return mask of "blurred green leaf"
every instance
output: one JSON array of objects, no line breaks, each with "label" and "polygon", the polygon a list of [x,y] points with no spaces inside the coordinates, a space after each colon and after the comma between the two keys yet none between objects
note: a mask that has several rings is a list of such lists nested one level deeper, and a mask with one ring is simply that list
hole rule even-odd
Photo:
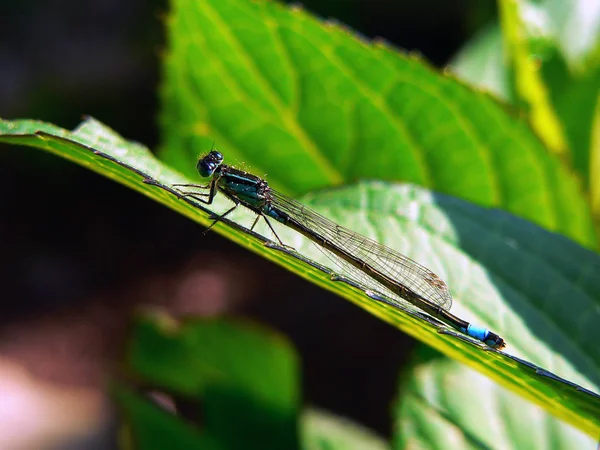
[{"label": "blurred green leaf", "polygon": [[591,437],[551,416],[541,408],[508,391],[485,377],[436,353],[423,347],[420,356],[413,361],[414,366],[408,370],[406,379],[402,379],[395,407],[395,425],[394,448],[445,449],[480,449],[484,448],[521,449],[525,448],[580,449],[591,449],[597,446],[597,436]]},{"label": "blurred green leaf", "polygon": [[[552,105],[547,87],[539,70],[541,64],[532,47],[533,41],[524,30],[526,23],[521,18],[523,6],[516,0],[500,0],[499,4],[502,33],[505,47],[509,56],[510,66],[513,72],[513,81],[517,104],[526,111],[533,128],[551,151],[566,159],[570,157],[562,125]],[[542,47],[551,46],[551,43],[547,44],[544,40]]]},{"label": "blurred green leaf", "polygon": [[287,342],[272,333],[245,325],[213,320],[192,320],[180,324],[167,317],[141,318],[135,328],[128,356],[129,367],[137,376],[170,393],[182,394],[197,401],[202,411],[203,427],[212,438],[228,449],[258,448],[263,449],[289,449],[298,448],[299,381],[298,376],[299,368],[293,351]]},{"label": "blurred green leaf", "polygon": [[[146,450],[159,449],[181,449],[226,450],[230,448],[215,440],[200,430],[198,424],[193,425],[159,407],[148,399],[117,383],[113,383],[112,392],[119,404],[120,410],[128,428],[122,436],[121,448],[125,450],[132,449]],[[300,429],[302,436],[302,450],[385,450],[390,448],[386,441],[360,425],[345,419],[337,417],[329,413],[309,408],[301,416]]]},{"label": "blurred green leaf", "polygon": [[590,212],[576,180],[543,146],[526,123],[512,116],[493,99],[435,71],[418,58],[408,57],[383,42],[371,43],[337,24],[319,21],[298,7],[287,8],[275,2],[238,0],[177,0],[169,20],[169,51],[165,58],[165,81],[162,89],[163,159],[192,178],[198,153],[210,149],[214,141],[234,161],[243,162],[253,173],[266,174],[274,187],[293,195],[364,178],[411,182],[487,206],[498,206],[593,247],[596,243]]},{"label": "blurred green leaf", "polygon": [[349,420],[332,415],[323,411],[312,409],[308,409],[304,414],[302,418],[304,441],[303,450],[310,450],[386,450],[390,449],[389,444],[383,439],[377,436],[371,431]]},{"label": "blurred green leaf", "polygon": [[549,87],[552,100],[559,115],[564,125],[565,131],[571,147],[571,163],[573,167],[581,176],[587,190],[591,188],[594,167],[590,165],[591,161],[593,124],[594,112],[597,99],[600,94],[600,58],[596,67],[587,72],[578,74],[569,72],[561,54],[553,53],[548,55],[546,62],[542,66],[543,75]]},{"label": "blurred green leaf", "polygon": [[502,36],[500,28],[496,22],[483,28],[470,40],[462,48],[453,58],[449,65],[449,69],[461,79],[472,85],[485,89],[504,101],[508,101],[513,97],[508,84],[508,77],[502,49]]},{"label": "blurred green leaf", "polygon": [[118,403],[121,414],[128,428],[122,438],[122,449],[151,450],[169,449],[180,450],[194,449],[213,450],[226,449],[206,433],[202,433],[192,425],[184,422],[179,418],[157,406],[133,391],[117,383],[113,383],[112,393]]},{"label": "blurred green leaf", "polygon": [[[434,194],[410,185],[365,182],[345,189],[333,190],[305,198],[305,202],[333,219],[404,253],[434,270],[451,285],[456,301],[452,310],[463,318],[488,325],[508,340],[510,352],[556,372],[561,376],[596,391],[600,385],[599,353],[600,289],[596,274],[600,272],[600,256],[582,248],[567,239],[503,212],[481,208],[455,198]],[[589,433],[600,433],[600,398],[508,355],[484,349],[482,345],[473,345],[464,337],[411,310],[404,311],[376,302],[346,284],[331,281],[326,273],[296,256],[284,254],[265,247],[260,239],[245,232],[235,223],[214,226],[220,233],[308,279],[349,299],[376,315],[448,355],[473,367],[520,394],[541,404],[548,410]],[[168,184],[188,181],[155,158],[140,145],[129,143],[94,120],[88,120],[72,133],[34,121],[0,122],[0,141],[44,148],[119,181],[203,224],[208,224],[207,213],[168,193]],[[278,226],[277,231],[283,240],[307,257],[319,261],[323,256],[316,247],[291,231]],[[242,223],[252,224],[253,214],[241,211],[234,217]],[[169,381],[184,390],[196,389],[183,378]],[[223,211],[229,204],[218,195],[213,211]],[[189,350],[170,347],[171,356],[179,358]]]},{"label": "blurred green leaf", "polygon": [[584,73],[597,68],[600,45],[600,2],[585,0],[572,0],[568,1],[558,0],[546,0],[541,2],[541,9],[547,13],[547,18],[562,54],[564,55],[572,71],[576,73]]},{"label": "blurred green leaf", "polygon": [[[592,175],[590,166],[592,121],[597,97],[600,91],[600,31],[591,24],[600,24],[600,8],[592,2],[546,0],[532,6],[536,14],[521,14],[521,32],[525,34],[532,67],[539,65],[539,72],[546,86],[553,107],[561,122],[570,150],[570,163],[584,181],[586,190],[591,190]],[[517,97],[507,84],[507,80],[515,73],[509,73],[509,65],[503,62],[503,48],[499,25],[495,22],[473,38],[456,56],[451,65],[453,72],[474,85],[489,89],[498,96],[514,103]],[[583,54],[575,55],[568,50],[575,44],[589,49]],[[532,10],[531,2],[520,2],[521,10]],[[567,43],[564,34],[576,37],[577,42]],[[581,35],[577,33],[578,25],[585,29]],[[563,25],[568,23],[568,29]]]},{"label": "blurred green leaf", "polygon": [[590,165],[591,169],[590,174],[590,199],[592,206],[592,208],[595,213],[599,223],[600,223],[600,91],[597,97],[595,111],[592,126],[590,161]]},{"label": "blurred green leaf", "polygon": [[[180,418],[161,410],[148,400],[122,388],[116,390],[117,398],[125,411],[134,443],[148,443],[137,448],[173,448],[167,443],[177,435],[177,442],[203,441],[212,448],[234,449],[238,448],[291,449],[301,446],[296,432],[302,432],[303,449],[365,449],[382,450],[389,447],[384,441],[359,425],[316,410],[306,410],[298,423],[299,403],[298,365],[293,351],[286,342],[272,332],[240,322],[216,320],[190,320],[180,324],[168,316],[155,314],[142,317],[137,323],[128,354],[128,368],[143,385],[150,385],[179,399],[194,400],[201,413],[202,420],[197,424],[186,423]],[[176,444],[175,448],[187,448]]]}]

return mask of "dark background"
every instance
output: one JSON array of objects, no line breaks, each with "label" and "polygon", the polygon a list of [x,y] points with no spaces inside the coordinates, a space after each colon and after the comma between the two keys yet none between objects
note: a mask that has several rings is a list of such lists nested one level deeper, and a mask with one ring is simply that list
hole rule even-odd
[{"label": "dark background", "polygon": [[[303,365],[303,389],[306,402],[353,419],[387,436],[391,433],[390,411],[402,364],[408,361],[416,342],[340,298],[334,296],[212,233],[204,235],[198,225],[119,185],[71,163],[35,149],[1,145],[0,164],[0,357],[21,364],[37,379],[67,387],[99,389],[122,350],[128,317],[135,305],[162,305],[177,314],[227,314],[251,317],[290,336],[300,353]],[[159,140],[157,87],[160,83],[160,51],[166,47],[162,19],[169,5],[160,1],[70,0],[13,2],[3,6],[0,21],[0,118],[35,118],[69,129],[75,128],[85,113],[94,117],[126,137],[156,149]],[[305,8],[324,18],[334,17],[369,37],[381,36],[399,47],[420,52],[435,65],[442,68],[462,45],[495,15],[493,2],[429,0],[423,1],[313,0],[303,2]]]}]

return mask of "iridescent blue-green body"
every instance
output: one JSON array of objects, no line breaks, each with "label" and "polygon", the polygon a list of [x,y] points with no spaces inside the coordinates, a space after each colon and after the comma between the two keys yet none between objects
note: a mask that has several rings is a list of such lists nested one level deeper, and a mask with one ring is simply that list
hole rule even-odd
[{"label": "iridescent blue-green body", "polygon": [[267,218],[271,218],[301,233],[340,261],[339,265],[350,273],[350,277],[360,279],[359,283],[377,294],[371,296],[396,306],[405,301],[466,334],[495,348],[503,348],[506,344],[500,336],[484,328],[475,326],[449,313],[452,299],[449,289],[439,277],[426,268],[395,251],[335,223],[296,201],[271,189],[264,179],[223,164],[223,154],[214,150],[199,159],[197,169],[202,177],[211,178],[207,200],[191,195],[205,203],[211,203],[218,190],[234,202],[234,206],[223,214],[217,221],[226,216],[241,204],[255,212],[257,216],[252,228],[262,216],[275,235],[279,239]]}]

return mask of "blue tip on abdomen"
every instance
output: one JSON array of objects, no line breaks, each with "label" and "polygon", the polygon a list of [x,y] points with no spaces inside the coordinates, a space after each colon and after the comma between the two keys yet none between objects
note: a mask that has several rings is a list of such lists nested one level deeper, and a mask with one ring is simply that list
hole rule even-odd
[{"label": "blue tip on abdomen", "polygon": [[470,336],[483,342],[486,342],[489,332],[486,328],[480,327],[473,325],[469,324],[468,329],[467,327],[466,333]]}]

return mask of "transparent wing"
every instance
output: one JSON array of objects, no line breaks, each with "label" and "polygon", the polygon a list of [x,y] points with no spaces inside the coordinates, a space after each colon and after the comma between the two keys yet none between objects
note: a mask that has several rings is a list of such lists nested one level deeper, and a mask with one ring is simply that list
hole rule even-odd
[{"label": "transparent wing", "polygon": [[[315,233],[363,261],[377,271],[405,286],[430,301],[449,311],[452,304],[452,296],[445,282],[430,270],[407,257],[375,241],[350,230],[337,224],[297,201],[270,189],[272,205],[281,210]],[[355,279],[362,285],[396,299],[400,298],[397,293],[393,292],[360,270],[325,249],[321,248],[332,261],[350,277]]]}]

